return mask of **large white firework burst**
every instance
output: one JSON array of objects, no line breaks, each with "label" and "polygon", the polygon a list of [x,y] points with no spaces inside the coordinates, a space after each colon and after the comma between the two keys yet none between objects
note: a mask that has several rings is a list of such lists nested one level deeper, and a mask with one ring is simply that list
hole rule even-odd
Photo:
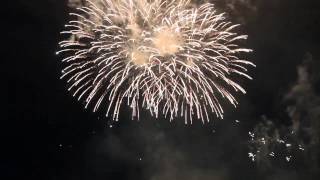
[{"label": "large white firework burst", "polygon": [[118,120],[120,106],[125,103],[132,108],[132,118],[139,118],[139,108],[145,108],[153,115],[157,117],[162,114],[171,120],[179,116],[184,116],[186,124],[194,118],[200,119],[204,122],[209,120],[209,113],[215,113],[217,117],[223,118],[223,110],[219,102],[221,97],[226,99],[236,107],[237,102],[229,90],[245,93],[244,89],[230,77],[236,74],[252,79],[246,73],[245,65],[255,65],[251,62],[238,58],[238,52],[250,52],[251,50],[239,47],[235,42],[247,38],[247,35],[238,35],[232,30],[238,26],[226,21],[224,15],[216,13],[213,4],[208,3],[198,6],[194,6],[187,0],[97,0],[95,1],[87,1],[87,5],[78,9],[78,13],[70,13],[77,18],[69,22],[62,34],[68,34],[73,37],[60,43],[61,50],[57,53],[64,53],[66,57],[62,60],[65,66],[62,72],[62,78],[67,78],[70,85],[69,89],[79,100],[83,100],[87,106],[91,103],[95,112],[101,106],[106,109],[106,116],[112,116],[114,120]]}]

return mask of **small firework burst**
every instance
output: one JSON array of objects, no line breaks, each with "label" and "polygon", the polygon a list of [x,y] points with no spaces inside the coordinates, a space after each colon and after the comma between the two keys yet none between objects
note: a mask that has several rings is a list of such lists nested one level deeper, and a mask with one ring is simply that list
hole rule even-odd
[{"label": "small firework burst", "polygon": [[[106,110],[106,116],[112,116],[114,120],[118,120],[120,106],[125,103],[132,108],[132,118],[139,118],[139,108],[145,108],[153,115],[157,117],[162,114],[171,120],[178,116],[183,116],[186,123],[194,118],[209,122],[209,113],[215,113],[217,117],[223,118],[223,110],[219,102],[220,97],[225,98],[236,107],[237,103],[229,88],[245,93],[244,89],[231,78],[234,73],[252,79],[246,73],[246,65],[255,66],[251,62],[238,58],[238,53],[252,51],[234,44],[239,40],[246,39],[247,35],[238,35],[232,30],[238,26],[226,21],[223,14],[217,14],[213,5],[208,3],[195,7],[187,0],[98,0],[96,1],[87,1],[87,5],[78,9],[78,13],[70,13],[77,18],[69,22],[62,34],[70,34],[72,38],[60,42],[61,50],[57,53],[63,53],[66,57],[62,60],[65,67],[62,72],[62,78],[66,78],[70,85],[69,89],[79,100],[83,100],[87,106],[91,103],[95,112],[102,105]],[[104,105],[105,101],[109,102]]]}]

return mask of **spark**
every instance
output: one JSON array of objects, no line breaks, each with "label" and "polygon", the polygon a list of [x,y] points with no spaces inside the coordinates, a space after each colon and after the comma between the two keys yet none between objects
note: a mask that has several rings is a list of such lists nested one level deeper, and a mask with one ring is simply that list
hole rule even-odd
[{"label": "spark", "polygon": [[254,138],[255,136],[255,134],[249,131],[248,133],[251,138]]},{"label": "spark", "polygon": [[305,149],[301,146],[303,145],[299,145],[299,150],[304,151]]},{"label": "spark", "polygon": [[272,151],[269,155],[273,157],[275,156],[275,153],[273,152]]},{"label": "spark", "polygon": [[256,159],[256,154],[255,154],[251,152],[249,152],[248,155],[249,159],[250,157],[252,161],[255,161]]},{"label": "spark", "polygon": [[277,142],[280,143],[284,144],[285,142],[285,141],[281,139],[277,139]]},{"label": "spark", "polygon": [[289,147],[293,146],[292,145],[288,143],[284,146]]},{"label": "spark", "polygon": [[287,156],[285,157],[287,162],[289,162],[291,160],[292,156]]},{"label": "spark", "polygon": [[224,112],[220,103],[221,99],[227,99],[235,108],[238,103],[230,91],[247,93],[236,81],[231,78],[237,75],[252,79],[246,72],[246,66],[255,66],[254,64],[237,56],[242,52],[247,53],[252,51],[238,46],[236,42],[247,39],[247,35],[239,35],[233,30],[238,26],[227,21],[223,14],[218,14],[213,4],[206,3],[196,7],[191,4],[189,0],[103,0],[92,1],[87,0],[87,5],[78,9],[78,13],[70,13],[77,20],[71,20],[66,26],[66,30],[60,33],[69,35],[73,38],[59,42],[61,48],[57,53],[65,57],[62,61],[65,67],[62,71],[62,78],[67,79],[69,90],[79,100],[83,100],[86,108],[93,105],[93,111],[97,111],[100,106],[106,109],[106,116],[112,116],[113,120],[118,120],[120,108],[126,104],[132,109],[132,118],[139,119],[141,107],[147,110],[157,118],[162,115],[172,120],[180,116],[185,117],[185,123],[192,122],[194,118],[209,122],[209,114],[214,114],[219,118],[223,118]]}]

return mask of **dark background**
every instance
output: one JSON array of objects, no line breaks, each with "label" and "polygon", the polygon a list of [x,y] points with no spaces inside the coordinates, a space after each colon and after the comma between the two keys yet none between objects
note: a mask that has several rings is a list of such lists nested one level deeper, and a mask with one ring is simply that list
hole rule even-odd
[{"label": "dark background", "polygon": [[[271,167],[251,161],[248,157],[248,134],[261,119],[263,115],[274,120],[277,125],[290,127],[291,120],[286,111],[287,104],[281,100],[298,81],[297,66],[303,62],[307,54],[312,56],[314,72],[320,71],[320,67],[317,63],[320,59],[320,0],[253,0],[246,4],[244,0],[214,1],[221,12],[227,10],[230,20],[243,24],[240,31],[250,35],[246,45],[255,50],[247,57],[258,66],[250,70],[250,74],[254,77],[254,81],[246,81],[242,83],[247,91],[247,95],[237,95],[240,103],[239,108],[235,109],[230,105],[225,105],[226,115],[224,120],[213,119],[208,125],[197,121],[192,125],[184,125],[183,121],[178,119],[170,123],[165,119],[156,120],[146,113],[142,117],[140,121],[132,121],[128,109],[122,110],[119,122],[113,122],[101,113],[93,113],[87,110],[68,93],[66,83],[59,79],[62,66],[59,58],[55,55],[57,44],[61,39],[60,32],[69,18],[67,13],[73,10],[67,7],[67,0],[50,0],[34,1],[17,0],[4,3],[2,25],[4,41],[2,48],[5,52],[2,61],[9,64],[2,66],[5,84],[5,111],[2,126],[3,139],[1,147],[3,151],[0,164],[1,174],[6,179],[24,178],[56,180],[91,179],[137,179],[141,180],[184,179],[224,180],[229,179],[319,179],[319,163],[313,164],[319,161],[319,151],[314,150],[309,159],[299,154],[289,162],[279,158],[271,161]],[[315,97],[319,97],[320,89],[319,79],[312,80]],[[240,123],[234,121],[239,119]]]}]

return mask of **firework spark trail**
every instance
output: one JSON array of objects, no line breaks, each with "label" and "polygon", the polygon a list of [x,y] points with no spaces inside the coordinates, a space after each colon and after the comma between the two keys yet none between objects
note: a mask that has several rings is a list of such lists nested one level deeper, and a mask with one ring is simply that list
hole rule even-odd
[{"label": "firework spark trail", "polygon": [[93,104],[95,112],[106,98],[109,102],[106,115],[112,116],[114,120],[118,120],[120,106],[126,101],[128,106],[132,107],[132,118],[139,117],[139,109],[144,108],[149,110],[151,114],[157,117],[161,114],[168,116],[171,120],[179,116],[184,116],[186,124],[194,118],[209,121],[209,113],[215,113],[217,117],[223,118],[223,110],[219,102],[220,97],[225,98],[236,107],[237,101],[228,89],[228,85],[236,91],[245,92],[243,88],[229,77],[234,73],[251,79],[246,73],[246,65],[254,66],[254,64],[246,60],[239,59],[236,55],[241,52],[250,52],[251,50],[239,47],[235,42],[247,38],[247,35],[238,35],[231,31],[238,26],[225,21],[223,14],[217,14],[213,5],[208,3],[204,4],[197,8],[191,6],[189,0],[174,0],[170,1],[162,0],[98,0],[97,2],[87,1],[88,5],[78,9],[79,13],[70,13],[78,19],[70,21],[66,26],[67,30],[60,33],[72,35],[73,39],[59,42],[61,49],[58,53],[63,53],[67,57],[62,60],[66,65],[61,78],[67,78],[70,85],[69,89],[79,100],[83,99],[86,105]]}]

